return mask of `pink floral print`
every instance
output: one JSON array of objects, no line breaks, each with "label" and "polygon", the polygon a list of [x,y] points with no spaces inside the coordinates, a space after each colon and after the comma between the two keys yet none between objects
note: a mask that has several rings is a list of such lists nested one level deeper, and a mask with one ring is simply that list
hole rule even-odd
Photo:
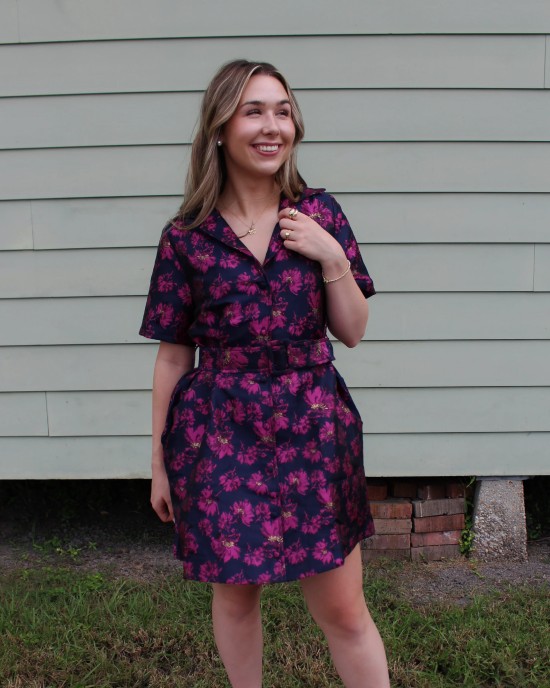
[{"label": "pink floral print", "polygon": [[[263,584],[303,578],[341,565],[356,544],[374,532],[367,499],[362,448],[362,421],[345,384],[332,362],[334,357],[327,333],[324,286],[319,264],[285,248],[276,225],[263,264],[258,262],[215,209],[197,229],[186,230],[177,218],[163,228],[140,332],[145,337],[199,348],[198,365],[180,378],[172,394],[162,439],[175,516],[175,556],[182,561],[184,577],[197,580],[243,584]],[[291,205],[307,214],[340,242],[348,257],[355,280],[367,299],[376,292],[346,217],[335,199],[321,189],[306,189],[298,203],[281,200],[281,208]]]}]

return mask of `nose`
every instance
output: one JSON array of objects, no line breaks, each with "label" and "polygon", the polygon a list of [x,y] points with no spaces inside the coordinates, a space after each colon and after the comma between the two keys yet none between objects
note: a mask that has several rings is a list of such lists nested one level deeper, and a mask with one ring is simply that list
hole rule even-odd
[{"label": "nose", "polygon": [[262,133],[268,135],[278,134],[279,130],[278,124],[276,119],[273,113],[266,113],[262,128]]}]

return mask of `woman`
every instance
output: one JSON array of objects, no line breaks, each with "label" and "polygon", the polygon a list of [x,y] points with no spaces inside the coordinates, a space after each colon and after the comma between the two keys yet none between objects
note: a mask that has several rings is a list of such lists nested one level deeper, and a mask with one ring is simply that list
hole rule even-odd
[{"label": "woman", "polygon": [[[262,678],[262,635],[259,603],[262,584],[299,579],[311,614],[325,634],[338,672],[347,688],[382,688],[389,685],[384,647],[363,599],[360,541],[374,533],[366,496],[362,451],[362,421],[342,379],[332,364],[333,356],[327,331],[352,348],[363,336],[368,318],[367,298],[375,292],[349,224],[335,200],[321,189],[308,189],[296,168],[296,147],[305,134],[300,111],[286,80],[272,65],[238,60],[221,67],[204,94],[198,130],[194,140],[182,209],[162,232],[140,334],[161,341],[154,369],[153,406],[152,506],[163,521],[174,520],[176,532],[175,555],[182,560],[185,577],[213,583],[213,623],[216,642],[232,686],[236,688],[260,688]],[[196,347],[199,351],[198,367],[194,367]]]}]

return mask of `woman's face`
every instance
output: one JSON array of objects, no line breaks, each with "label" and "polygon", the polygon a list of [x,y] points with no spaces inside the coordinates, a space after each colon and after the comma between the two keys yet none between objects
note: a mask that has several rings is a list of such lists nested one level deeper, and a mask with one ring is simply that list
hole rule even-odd
[{"label": "woman's face", "polygon": [[228,177],[245,176],[254,178],[274,175],[288,158],[292,151],[295,135],[295,128],[291,114],[291,108],[285,88],[276,78],[265,75],[252,76],[244,91],[236,111],[224,126],[220,137],[223,146]]}]

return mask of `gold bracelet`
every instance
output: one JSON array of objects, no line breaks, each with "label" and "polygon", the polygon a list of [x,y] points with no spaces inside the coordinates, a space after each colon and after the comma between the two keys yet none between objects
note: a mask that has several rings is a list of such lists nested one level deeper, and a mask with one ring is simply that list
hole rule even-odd
[{"label": "gold bracelet", "polygon": [[351,263],[348,259],[348,265],[346,269],[340,276],[333,279],[327,279],[324,274],[322,271],[322,274],[323,282],[326,284],[334,282],[339,280],[342,278],[350,271],[351,267]]}]

